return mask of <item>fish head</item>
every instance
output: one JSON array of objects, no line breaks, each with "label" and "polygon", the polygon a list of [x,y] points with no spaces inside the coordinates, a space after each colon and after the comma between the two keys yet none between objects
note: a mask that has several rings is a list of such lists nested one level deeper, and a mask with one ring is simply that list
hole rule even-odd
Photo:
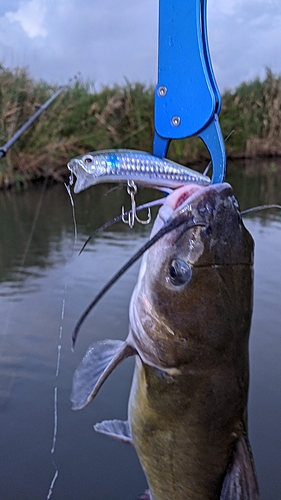
[{"label": "fish head", "polygon": [[137,284],[130,303],[130,334],[143,361],[152,366],[162,369],[172,369],[187,363],[202,365],[216,363],[218,353],[223,356],[232,356],[241,352],[241,342],[247,348],[252,308],[252,284],[253,240],[243,223],[238,204],[231,186],[225,183],[204,187],[192,184],[175,190],[160,209],[152,231],[152,236],[172,221],[183,221],[180,225],[160,238],[144,255]]},{"label": "fish head", "polygon": [[107,169],[107,163],[106,159],[102,153],[96,153],[94,152],[81,155],[72,159],[68,162],[67,166],[70,171],[72,175],[74,174],[76,178],[74,189],[74,193],[76,194],[89,187],[97,183],[98,179],[100,179],[106,173]]}]

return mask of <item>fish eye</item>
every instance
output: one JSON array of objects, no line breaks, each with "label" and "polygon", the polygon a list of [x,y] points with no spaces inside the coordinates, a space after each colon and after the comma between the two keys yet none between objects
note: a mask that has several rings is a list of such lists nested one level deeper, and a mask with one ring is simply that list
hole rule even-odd
[{"label": "fish eye", "polygon": [[92,156],[88,154],[89,155],[85,155],[82,159],[85,163],[92,163],[93,161],[93,156]]},{"label": "fish eye", "polygon": [[180,286],[187,283],[191,280],[192,274],[192,270],[190,266],[184,261],[181,259],[174,259],[171,263],[169,271],[169,279],[171,283],[175,286]]}]

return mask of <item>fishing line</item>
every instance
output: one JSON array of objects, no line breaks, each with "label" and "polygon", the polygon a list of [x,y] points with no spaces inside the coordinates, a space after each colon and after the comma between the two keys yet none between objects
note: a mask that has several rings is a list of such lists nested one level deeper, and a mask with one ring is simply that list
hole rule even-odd
[{"label": "fishing line", "polygon": [[52,495],[55,482],[58,476],[58,470],[54,462],[53,463],[55,469],[55,473],[53,478],[51,482],[48,494],[47,499],[48,500],[50,499]]},{"label": "fishing line", "polygon": [[[16,274],[18,281],[23,271],[28,253],[30,248],[31,243],[37,223],[39,215],[41,210],[43,199],[45,192],[47,184],[48,179],[45,179],[42,188],[33,219],[32,223],[22,256],[20,263],[19,268]],[[9,304],[9,309],[5,316],[5,324],[4,329],[1,336],[2,340],[2,345],[7,334],[10,324],[12,312],[13,312],[15,303],[10,301]]]},{"label": "fishing line", "polygon": [[[58,417],[57,412],[57,394],[58,392],[57,385],[54,389],[54,424],[53,441],[53,445],[51,450],[51,454],[53,454],[55,450],[56,441],[57,435],[57,421]],[[56,378],[58,375],[58,370],[56,373]]]},{"label": "fishing line", "polygon": [[[56,383],[54,389],[53,412],[53,434],[51,452],[50,450],[51,455],[54,455],[56,446],[58,430],[58,389],[57,382],[60,372],[60,366],[62,345],[61,345],[63,334],[63,326],[65,314],[66,295],[68,284],[68,275],[67,275],[63,291],[63,295],[61,311],[60,324],[58,337],[57,354],[57,359],[55,373],[55,377]],[[71,194],[70,185],[63,183],[69,196],[71,205],[74,230],[74,238],[73,245],[71,253],[69,260],[71,261],[74,253],[77,240],[77,226],[74,202]],[[46,500],[50,500],[53,492],[54,486],[59,474],[58,468],[53,460],[52,461],[53,465],[55,469],[54,475],[51,482]]]},{"label": "fishing line", "polygon": [[100,300],[111,287],[145,252],[161,238],[166,234],[174,229],[178,228],[181,224],[191,224],[186,229],[190,229],[197,226],[206,226],[206,224],[202,222],[196,222],[193,218],[191,219],[184,217],[179,216],[171,221],[169,224],[165,225],[148,241],[125,263],[119,270],[104,286],[101,290],[96,296],[85,310],[77,322],[73,332],[72,339],[72,349],[74,349],[78,334],[81,327],[87,317],[92,310]]},{"label": "fishing line", "polygon": [[64,183],[64,185],[66,189],[69,196],[72,209],[72,213],[74,228],[74,244],[73,251],[77,240],[77,229],[76,216],[75,212],[74,201],[71,192],[72,179],[70,179],[69,184]]},{"label": "fishing line", "polygon": [[[34,233],[36,228],[44,197],[47,185],[48,179],[45,179],[42,187],[41,192],[36,208],[26,244],[23,252],[19,268],[17,274],[19,278],[24,268],[27,256],[29,252]],[[57,426],[57,388],[55,388],[54,393],[54,413],[55,411],[54,419],[55,425],[54,424],[53,450],[55,445],[56,440]],[[14,307],[14,303],[10,302],[8,314],[6,314],[6,324],[3,333],[2,338],[6,337],[10,324],[11,319],[11,315],[13,311]],[[47,498],[49,500],[52,494],[54,485],[56,480],[58,476],[58,470],[54,462],[53,463],[55,469],[55,473],[50,486]]]},{"label": "fishing line", "polygon": [[[45,192],[47,184],[47,179],[45,179],[44,183],[43,183],[39,199],[36,208],[28,236],[20,262],[19,268],[15,274],[15,281],[18,281],[18,290],[20,287],[20,278],[23,272],[25,265],[27,256],[29,252],[34,233],[37,225],[38,218],[40,213]],[[4,359],[4,355],[5,343],[11,323],[11,320],[13,315],[16,302],[14,301],[9,301],[7,308],[5,312],[5,320],[4,327],[1,333],[0,346],[0,358]],[[8,384],[6,383],[3,391],[1,390],[3,395],[0,399],[4,399],[4,395],[8,399],[12,385],[16,377],[16,373],[14,372],[9,381]]]}]

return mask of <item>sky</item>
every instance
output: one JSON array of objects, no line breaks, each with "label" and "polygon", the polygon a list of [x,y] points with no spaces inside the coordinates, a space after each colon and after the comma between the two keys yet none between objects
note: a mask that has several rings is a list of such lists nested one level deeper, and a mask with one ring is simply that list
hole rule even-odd
[{"label": "sky", "polygon": [[[82,79],[93,81],[97,90],[103,85],[124,84],[126,80],[155,85],[157,81],[157,50],[158,0],[0,0],[0,62],[7,68],[26,67],[30,75],[36,79],[43,79],[52,84],[65,84],[76,75],[81,73]],[[281,0],[208,0],[208,25],[209,41],[214,71],[220,90],[233,89],[243,81],[248,81],[258,76],[263,79],[267,66],[276,74],[281,74]]]}]

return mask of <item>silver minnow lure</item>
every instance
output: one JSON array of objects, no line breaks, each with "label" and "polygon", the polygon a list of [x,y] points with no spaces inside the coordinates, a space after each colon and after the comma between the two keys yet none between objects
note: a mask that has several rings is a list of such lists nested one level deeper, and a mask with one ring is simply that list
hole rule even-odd
[{"label": "silver minnow lure", "polygon": [[194,183],[206,186],[210,184],[210,178],[195,171],[165,158],[160,158],[145,152],[135,150],[123,149],[113,149],[111,150],[99,151],[82,155],[69,161],[67,167],[77,178],[73,192],[77,193],[95,184],[106,182],[126,182],[130,179],[140,185],[175,188],[179,187],[187,183]]}]

